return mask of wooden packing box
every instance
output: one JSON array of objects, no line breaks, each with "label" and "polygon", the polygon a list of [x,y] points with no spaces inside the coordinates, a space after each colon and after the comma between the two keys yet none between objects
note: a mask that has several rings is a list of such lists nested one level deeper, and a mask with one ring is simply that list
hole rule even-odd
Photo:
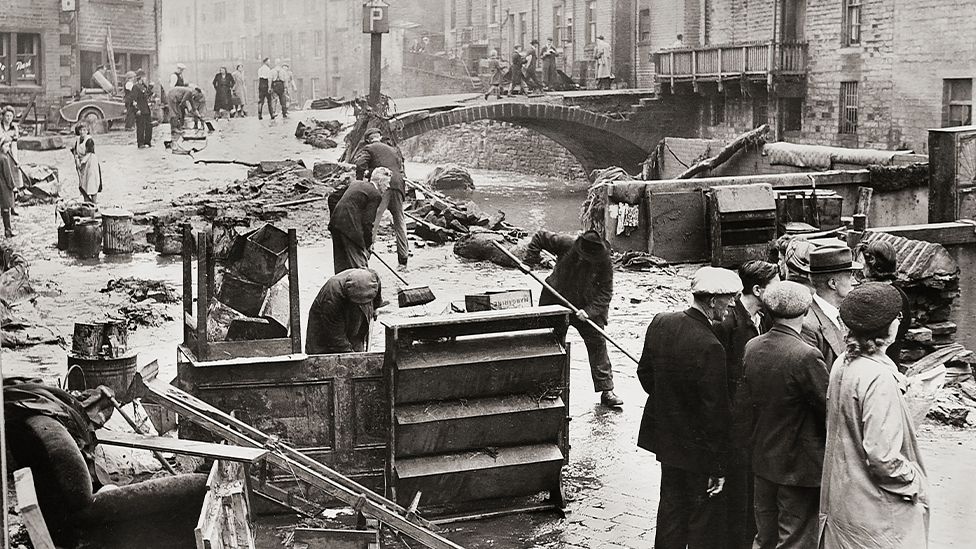
[{"label": "wooden packing box", "polygon": [[531,307],[533,303],[531,290],[527,289],[511,289],[507,290],[497,290],[474,294],[465,295],[465,308],[467,312],[473,312],[524,307]]}]

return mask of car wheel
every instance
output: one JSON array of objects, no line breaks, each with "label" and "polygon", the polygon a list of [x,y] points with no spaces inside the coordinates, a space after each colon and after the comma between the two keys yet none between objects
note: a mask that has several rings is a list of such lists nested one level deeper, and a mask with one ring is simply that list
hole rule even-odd
[{"label": "car wheel", "polygon": [[95,125],[104,118],[103,114],[96,108],[89,107],[82,110],[79,114],[78,122],[79,121],[91,126]]}]

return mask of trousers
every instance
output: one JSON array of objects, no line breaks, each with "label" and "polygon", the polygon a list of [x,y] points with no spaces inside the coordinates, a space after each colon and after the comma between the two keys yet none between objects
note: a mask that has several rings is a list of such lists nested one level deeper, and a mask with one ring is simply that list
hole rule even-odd
[{"label": "trousers", "polygon": [[337,274],[348,269],[355,268],[368,268],[368,261],[369,253],[367,249],[362,248],[357,244],[340,232],[331,230],[334,262],[334,273]]},{"label": "trousers", "polygon": [[285,83],[282,81],[273,81],[271,89],[273,94],[277,96],[283,116],[287,117],[288,111],[287,105],[288,101],[285,89]]},{"label": "trousers", "polygon": [[726,472],[726,479],[724,489],[728,506],[727,512],[729,549],[751,549],[756,533],[754,497],[754,483],[749,457],[744,455],[737,455],[732,459]]},{"label": "trousers", "polygon": [[818,543],[820,488],[781,485],[755,475],[755,513],[757,528],[757,533],[753,549],[817,549]]},{"label": "trousers", "polygon": [[654,547],[658,549],[724,549],[726,545],[725,535],[726,525],[726,505],[723,492],[709,498],[706,492],[709,474],[678,468],[661,463],[661,487]]},{"label": "trousers", "polygon": [[137,114],[135,118],[137,145],[151,145],[152,137],[152,123],[150,114],[148,112]]},{"label": "trousers", "polygon": [[393,228],[395,234],[398,262],[403,265],[407,264],[409,253],[409,246],[407,235],[404,210],[403,209],[403,196],[399,191],[392,188],[389,188],[384,191],[379,207],[377,209],[377,216],[373,225],[373,241],[375,242],[378,229],[380,222],[385,211],[389,211],[391,215]]},{"label": "trousers", "polygon": [[258,86],[258,116],[261,117],[264,103],[266,102],[268,106],[268,114],[273,117],[275,116],[271,92],[270,94],[269,84],[267,79],[260,79]]},{"label": "trousers", "polygon": [[[593,385],[596,392],[608,391],[614,388],[612,368],[608,353],[606,340],[586,322],[580,321],[571,315],[570,325],[576,328],[586,347]],[[551,303],[544,303],[540,299],[540,305],[561,303],[552,298]],[[565,336],[566,329],[556,335],[560,337]]]}]

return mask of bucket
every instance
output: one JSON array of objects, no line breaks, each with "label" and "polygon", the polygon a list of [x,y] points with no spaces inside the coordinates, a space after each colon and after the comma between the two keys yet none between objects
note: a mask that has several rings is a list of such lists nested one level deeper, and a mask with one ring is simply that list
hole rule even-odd
[{"label": "bucket", "polygon": [[133,214],[123,209],[110,209],[102,212],[103,246],[105,254],[131,254],[133,249],[133,229],[132,224]]},{"label": "bucket", "polygon": [[288,245],[289,247],[288,233],[270,224],[266,224],[250,234],[245,242],[241,259],[236,262],[232,269],[243,278],[267,287],[272,286],[287,274]]},{"label": "bucket", "polygon": [[64,225],[62,225],[57,228],[57,249],[59,250],[66,251],[70,249],[70,245],[73,234],[73,230]]},{"label": "bucket", "polygon": [[230,273],[223,274],[217,296],[218,301],[231,308],[247,316],[256,317],[260,315],[262,308],[269,293],[269,289],[260,284],[237,277]]},{"label": "bucket", "polygon": [[127,342],[128,329],[125,322],[119,321],[103,321],[99,322],[76,322],[74,326],[71,351],[74,356],[92,358],[100,357],[117,358],[127,355],[128,351]]},{"label": "bucket", "polygon": [[89,218],[77,218],[75,224],[72,240],[74,244],[73,253],[80,258],[98,258],[101,252],[102,236],[101,224],[98,220]]},{"label": "bucket", "polygon": [[121,401],[125,396],[137,370],[137,354],[133,353],[117,358],[91,358],[78,356],[73,353],[68,353],[68,372],[66,376],[66,382],[69,390],[82,390],[94,388],[100,385],[104,385],[110,388]]}]

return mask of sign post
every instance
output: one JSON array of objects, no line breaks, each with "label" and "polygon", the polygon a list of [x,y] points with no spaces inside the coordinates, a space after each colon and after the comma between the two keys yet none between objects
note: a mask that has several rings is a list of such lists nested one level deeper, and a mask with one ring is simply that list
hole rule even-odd
[{"label": "sign post", "polygon": [[363,4],[363,33],[370,34],[371,38],[370,49],[370,67],[368,104],[375,109],[379,103],[381,91],[381,55],[382,33],[389,33],[389,4],[381,0],[370,0]]}]

